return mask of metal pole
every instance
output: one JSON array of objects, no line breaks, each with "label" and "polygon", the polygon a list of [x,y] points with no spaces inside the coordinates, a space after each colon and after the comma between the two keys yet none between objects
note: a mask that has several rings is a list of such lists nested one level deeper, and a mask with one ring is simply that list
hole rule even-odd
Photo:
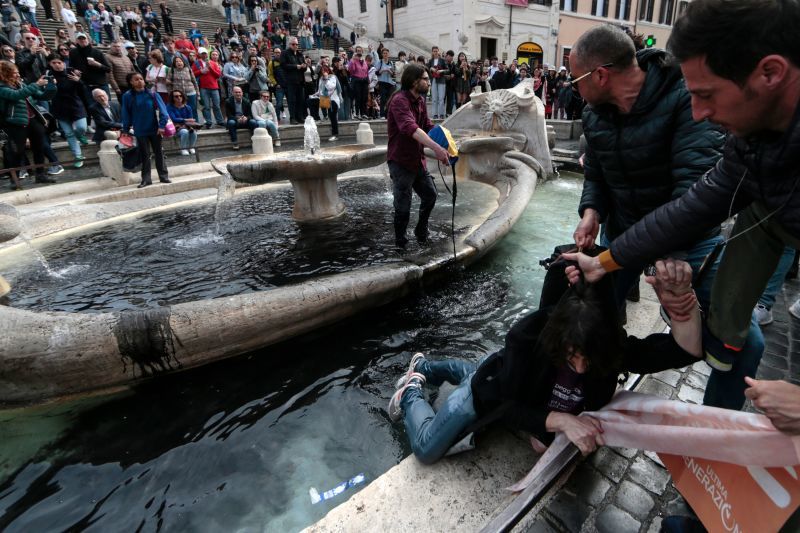
[{"label": "metal pole", "polygon": [[513,8],[510,4],[509,7],[509,23],[508,42],[509,47],[511,43],[512,18],[513,12]]},{"label": "metal pole", "polygon": [[393,33],[390,29],[389,22],[389,12],[391,5],[391,0],[384,0],[386,8],[386,27],[384,35],[385,38],[391,38],[393,37]]}]

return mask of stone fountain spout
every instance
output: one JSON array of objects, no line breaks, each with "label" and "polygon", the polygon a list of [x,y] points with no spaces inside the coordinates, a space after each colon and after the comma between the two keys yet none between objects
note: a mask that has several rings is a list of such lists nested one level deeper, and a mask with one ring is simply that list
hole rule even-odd
[{"label": "stone fountain spout", "polygon": [[344,213],[345,207],[339,198],[337,180],[338,175],[344,172],[377,166],[386,161],[386,148],[372,145],[346,145],[320,151],[319,136],[314,121],[309,117],[305,124],[304,150],[287,152],[266,156],[235,156],[213,160],[212,165],[220,174],[229,173],[235,181],[253,184],[262,184],[289,180],[294,190],[294,205],[292,215],[297,222],[313,222],[334,218]]}]

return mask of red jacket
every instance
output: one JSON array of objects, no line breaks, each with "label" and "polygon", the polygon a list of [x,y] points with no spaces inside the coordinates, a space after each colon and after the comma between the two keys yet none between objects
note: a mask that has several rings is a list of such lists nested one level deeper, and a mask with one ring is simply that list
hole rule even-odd
[{"label": "red jacket", "polygon": [[221,68],[219,64],[210,60],[207,62],[208,66],[207,72],[203,73],[202,70],[202,60],[196,60],[192,66],[192,70],[199,83],[199,87],[202,89],[219,89],[218,80],[221,75]]}]

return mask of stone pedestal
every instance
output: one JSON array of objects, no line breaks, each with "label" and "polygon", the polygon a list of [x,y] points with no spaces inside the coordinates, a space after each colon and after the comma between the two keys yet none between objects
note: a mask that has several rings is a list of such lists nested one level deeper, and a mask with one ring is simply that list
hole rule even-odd
[{"label": "stone pedestal", "polygon": [[374,138],[373,133],[368,123],[364,122],[361,122],[358,127],[356,133],[356,140],[357,144],[374,144]]},{"label": "stone pedestal", "polygon": [[117,140],[108,138],[101,143],[100,151],[97,151],[102,174],[115,180],[121,186],[129,185],[140,181],[140,173],[125,172],[122,167],[122,160],[116,150]]},{"label": "stone pedestal", "polygon": [[253,154],[266,155],[272,155],[274,152],[273,145],[273,141],[266,128],[262,128],[258,127],[254,131],[251,139],[252,143],[252,150]]},{"label": "stone pedestal", "polygon": [[290,180],[294,191],[294,205],[292,213],[293,219],[299,222],[309,222],[333,218],[339,216],[345,211],[345,207],[338,194],[337,178],[336,174],[315,179],[296,179]]}]

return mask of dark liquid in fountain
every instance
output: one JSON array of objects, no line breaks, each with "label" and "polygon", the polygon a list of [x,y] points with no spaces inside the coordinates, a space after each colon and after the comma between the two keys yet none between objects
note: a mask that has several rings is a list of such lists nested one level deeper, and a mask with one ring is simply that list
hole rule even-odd
[{"label": "dark liquid in fountain", "polygon": [[[252,292],[303,281],[311,278],[402,260],[393,245],[392,222],[392,197],[388,179],[377,177],[340,181],[339,186],[348,211],[342,216],[330,221],[300,225],[291,219],[292,196],[291,188],[277,192],[240,194],[222,206],[220,234],[216,234],[213,203],[188,206],[126,220],[86,233],[74,235],[46,245],[38,245],[54,271],[63,273],[60,278],[52,277],[38,265],[20,261],[18,256],[6,259],[0,270],[14,288],[8,298],[11,306],[37,310],[98,312],[151,307]],[[493,202],[491,189],[485,185],[466,183],[458,203],[459,220],[467,219],[470,212]],[[441,194],[431,222],[432,238],[444,241],[451,230],[449,198]]]}]

